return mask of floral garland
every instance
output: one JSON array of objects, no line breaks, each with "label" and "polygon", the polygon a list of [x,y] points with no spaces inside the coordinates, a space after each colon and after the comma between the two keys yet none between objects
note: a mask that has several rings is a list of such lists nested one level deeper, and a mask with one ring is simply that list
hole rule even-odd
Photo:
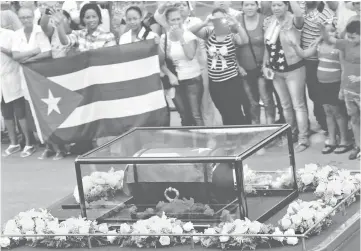
[{"label": "floral garland", "polygon": [[[102,200],[106,200],[110,197],[113,197],[115,193],[123,188],[124,170],[116,171],[112,168],[107,172],[94,172],[89,176],[84,176],[82,180],[85,199],[88,203],[95,201]],[[78,186],[75,186],[73,195],[76,201],[80,203],[79,195],[78,190]]]},{"label": "floral garland", "polygon": [[[313,163],[298,171],[301,177],[297,180],[301,190],[315,189],[315,195],[321,198],[316,201],[307,202],[299,200],[292,202],[289,206],[286,214],[278,223],[277,227],[248,220],[233,220],[229,217],[222,217],[227,220],[215,227],[206,229],[203,234],[196,232],[191,222],[186,223],[174,218],[169,218],[164,215],[154,216],[146,220],[140,220],[132,224],[122,223],[119,230],[110,230],[106,223],[98,224],[94,221],[90,221],[80,218],[71,218],[61,223],[48,212],[42,209],[38,210],[33,209],[19,214],[13,219],[7,222],[2,232],[3,234],[16,235],[22,234],[26,235],[39,234],[91,234],[95,233],[112,234],[119,234],[119,236],[94,236],[90,238],[91,244],[95,246],[113,245],[117,244],[123,247],[162,247],[188,244],[192,241],[206,247],[254,249],[258,246],[266,243],[270,245],[273,240],[282,244],[297,245],[299,238],[291,237],[297,233],[303,233],[326,215],[330,214],[309,234],[314,235],[319,233],[331,224],[331,218],[335,213],[328,214],[334,209],[334,202],[330,205],[328,198],[334,198],[338,201],[345,198],[360,188],[361,174],[351,175],[348,171],[336,169],[328,166],[316,169]],[[83,236],[76,237],[72,236],[40,237],[11,238],[5,237],[0,237],[0,246],[4,248],[11,248],[26,244],[33,247],[42,246],[53,248],[65,248],[84,247],[88,245],[89,237]],[[276,236],[271,238],[259,236],[255,237],[235,236],[226,236],[221,234],[271,234]],[[283,178],[270,183],[283,186],[289,183],[286,172]],[[196,234],[201,236],[166,236],[170,234]],[[221,236],[205,236],[210,234],[218,234]],[[351,198],[346,206],[355,201]],[[145,236],[130,236],[137,234],[145,234]]]},{"label": "floral garland", "polygon": [[322,229],[328,227],[332,223],[331,216],[335,214],[334,212],[330,215],[324,219],[323,218],[332,211],[333,208],[327,205],[320,200],[316,201],[307,202],[300,200],[298,200],[291,203],[288,208],[286,215],[279,221],[279,225],[281,225],[281,228],[286,231],[291,229],[298,233],[302,234],[308,229],[322,219],[324,220],[312,231],[311,231],[310,235],[316,235],[320,233]]}]

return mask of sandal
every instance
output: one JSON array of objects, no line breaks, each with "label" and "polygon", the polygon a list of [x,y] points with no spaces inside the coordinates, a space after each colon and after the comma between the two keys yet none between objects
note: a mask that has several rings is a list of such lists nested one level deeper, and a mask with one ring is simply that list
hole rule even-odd
[{"label": "sandal", "polygon": [[353,145],[339,145],[334,151],[335,154],[342,154],[347,152],[353,149]]},{"label": "sandal", "polygon": [[333,145],[325,144],[324,148],[322,150],[322,154],[329,154],[335,151],[335,149],[339,148],[338,147],[337,145]]},{"label": "sandal", "polygon": [[305,151],[309,146],[308,144],[304,143],[301,143],[297,144],[297,145],[294,150],[295,150],[296,153],[299,153]]}]

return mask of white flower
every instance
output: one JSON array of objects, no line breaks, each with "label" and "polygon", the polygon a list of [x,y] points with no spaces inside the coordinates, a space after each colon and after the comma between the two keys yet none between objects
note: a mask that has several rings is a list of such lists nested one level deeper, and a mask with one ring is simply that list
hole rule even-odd
[{"label": "white flower", "polygon": [[46,224],[48,229],[54,233],[59,227],[59,224],[57,218],[56,220],[50,221],[49,220]]},{"label": "white flower", "polygon": [[[34,231],[28,231],[24,234],[27,235],[34,235],[35,234]],[[35,241],[36,239],[36,237],[26,237],[27,240]]]},{"label": "white flower", "polygon": [[317,187],[315,191],[315,193],[322,194],[325,192],[327,187],[325,183],[321,182],[323,183],[320,183]]},{"label": "white flower", "polygon": [[350,171],[348,170],[343,169],[339,171],[338,172],[340,179],[348,179],[351,175]]},{"label": "white flower", "polygon": [[8,237],[0,237],[0,247],[4,248],[8,248],[6,247],[10,246],[11,241],[10,240]]},{"label": "white flower", "polygon": [[332,197],[329,202],[329,203],[332,207],[336,206],[338,201],[336,197]]},{"label": "white flower", "polygon": [[194,229],[193,223],[192,222],[188,222],[184,224],[183,227],[184,231],[189,232]]},{"label": "white flower", "polygon": [[256,234],[260,232],[262,225],[260,222],[256,221],[255,221],[250,224],[249,225],[249,230],[251,234]]},{"label": "white flower", "polygon": [[302,175],[301,176],[301,180],[304,184],[306,186],[312,183],[314,179],[314,175],[311,173],[306,173]]},{"label": "white flower", "polygon": [[181,226],[177,225],[172,229],[172,232],[175,234],[183,234],[183,230]]},{"label": "white flower", "polygon": [[64,241],[66,240],[66,236],[68,233],[68,229],[64,227],[61,227],[57,229],[56,230],[54,234],[61,234],[64,236],[54,236],[55,241],[56,240],[61,240],[59,241],[64,240]]},{"label": "white flower", "polygon": [[204,235],[211,235],[216,234],[216,232],[214,228],[208,228],[204,231]]},{"label": "white flower", "polygon": [[342,188],[344,194],[346,195],[350,195],[355,189],[355,185],[349,181],[342,183],[344,184],[343,189]]},{"label": "white flower", "polygon": [[159,241],[162,246],[166,246],[170,245],[170,240],[169,236],[161,236],[159,239]]},{"label": "white flower", "polygon": [[90,226],[86,224],[87,225],[80,226],[79,229],[79,233],[82,234],[88,234],[90,229]]},{"label": "white flower", "polygon": [[298,226],[302,223],[302,219],[297,213],[296,215],[292,215],[291,218],[292,223],[296,226]]},{"label": "white flower", "polygon": [[282,188],[282,182],[280,181],[274,181],[271,183],[271,187],[273,188],[277,188],[275,189],[279,188],[277,189]]},{"label": "white flower", "polygon": [[312,211],[315,211],[308,208],[304,208],[300,210],[299,213],[299,214],[302,218],[302,219],[306,221],[313,218],[314,212]]},{"label": "white flower", "polygon": [[310,164],[306,164],[305,167],[305,172],[316,172],[318,170],[318,166],[316,164],[312,163]]},{"label": "white flower", "polygon": [[[278,227],[276,227],[274,233],[271,235],[283,235],[283,232],[281,231],[280,230]],[[272,238],[280,242],[283,242],[284,238],[285,237],[274,237]]]},{"label": "white flower", "polygon": [[[116,240],[117,236],[107,236],[107,238],[108,242],[112,243]],[[111,230],[113,231],[109,231],[108,234],[116,234],[117,233],[116,230]]]},{"label": "white flower", "polygon": [[336,195],[341,195],[342,193],[342,185],[339,179],[335,179],[331,181],[330,181],[327,186],[327,190],[329,191],[333,191],[333,194]]},{"label": "white flower", "polygon": [[104,224],[100,224],[98,227],[98,231],[102,233],[108,233],[108,227],[106,223],[102,223]]},{"label": "white flower", "polygon": [[292,225],[292,223],[290,219],[288,218],[282,218],[281,223],[282,228],[286,230],[287,229]]},{"label": "white flower", "polygon": [[220,236],[219,238],[220,242],[228,242],[230,238],[230,236]]},{"label": "white flower", "polygon": [[[4,234],[13,235],[18,235],[22,234],[19,228],[16,228],[12,229],[6,229],[4,232]],[[21,238],[19,237],[14,237],[11,239],[18,240]]]},{"label": "white flower", "polygon": [[120,231],[119,229],[120,234],[125,234],[129,233],[131,229],[129,225],[126,223],[124,223],[120,225]]},{"label": "white flower", "polygon": [[[288,237],[286,238],[287,244],[292,245],[296,245],[298,242],[298,238],[296,237]],[[290,229],[288,230],[283,234],[286,235],[295,235],[295,233],[294,229]]]},{"label": "white flower", "polygon": [[6,223],[5,228],[4,232],[5,230],[5,232],[10,231],[11,231],[18,228],[15,220],[10,220]]},{"label": "white flower", "polygon": [[193,236],[193,240],[195,244],[199,243],[200,241],[200,237],[198,236]]},{"label": "white flower", "polygon": [[28,217],[24,217],[19,220],[19,224],[21,225],[22,232],[33,231],[35,226],[35,224],[32,218]]}]

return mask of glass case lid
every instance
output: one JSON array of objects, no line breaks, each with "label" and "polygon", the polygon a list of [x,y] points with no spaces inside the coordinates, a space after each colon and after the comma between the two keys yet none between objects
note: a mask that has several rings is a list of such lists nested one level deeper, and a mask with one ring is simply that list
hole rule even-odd
[{"label": "glass case lid", "polygon": [[190,158],[198,157],[203,158],[228,157],[236,157],[258,143],[272,135],[281,133],[286,125],[271,125],[269,126],[242,126],[212,127],[176,127],[142,128],[135,128],[126,133],[80,157],[80,159],[97,158],[114,158],[118,159],[125,158]]}]

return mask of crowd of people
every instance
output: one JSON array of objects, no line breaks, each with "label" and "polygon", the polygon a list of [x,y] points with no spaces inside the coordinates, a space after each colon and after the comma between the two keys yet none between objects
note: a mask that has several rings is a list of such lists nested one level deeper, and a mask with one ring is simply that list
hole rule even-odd
[{"label": "crowd of people", "polygon": [[[29,2],[10,2],[7,9],[1,8],[1,112],[10,143],[3,156],[11,155],[21,151],[21,157],[28,157],[35,152],[34,137],[27,124],[25,102],[27,95],[21,75],[21,65],[49,58],[60,58],[91,50],[152,39],[158,44],[162,81],[167,101],[173,102],[184,126],[234,125],[287,123],[291,125],[296,152],[302,152],[310,146],[309,137],[311,133],[306,91],[313,104],[313,113],[322,132],[328,136],[321,154],[349,154],[349,159],[360,159],[360,2],[318,1],[243,1],[240,10],[232,9],[230,1],[215,1],[215,7],[204,20],[195,16],[193,2],[182,1],[159,2],[155,13],[149,13],[143,1],[129,2],[121,16],[95,2]],[[66,153],[65,146],[46,141],[46,148],[39,158],[44,159],[53,156],[54,160],[62,159]],[[23,150],[17,138],[17,131],[21,131],[25,140]],[[352,15],[340,15],[341,6]],[[261,119],[261,107],[264,108],[265,120]],[[279,114],[277,121],[276,110]]]}]

